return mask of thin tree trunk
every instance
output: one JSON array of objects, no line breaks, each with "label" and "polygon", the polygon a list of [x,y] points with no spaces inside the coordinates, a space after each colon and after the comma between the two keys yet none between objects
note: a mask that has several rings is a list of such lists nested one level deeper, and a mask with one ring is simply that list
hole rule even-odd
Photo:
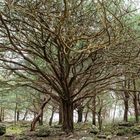
[{"label": "thin tree trunk", "polygon": [[26,108],[26,111],[22,120],[24,121],[26,118],[28,114],[28,110]]},{"label": "thin tree trunk", "polygon": [[39,125],[43,125],[43,111],[39,118],[38,123],[39,121]]},{"label": "thin tree trunk", "polygon": [[15,107],[14,114],[14,122],[16,125],[17,117],[17,102]]},{"label": "thin tree trunk", "polygon": [[96,125],[96,94],[93,98],[92,103],[93,108],[92,111],[92,124],[95,125]]},{"label": "thin tree trunk", "polygon": [[78,116],[77,124],[78,123],[82,122],[83,118],[83,113],[84,107],[82,106],[80,106],[76,109],[79,109],[77,110]]},{"label": "thin tree trunk", "polygon": [[55,107],[52,108],[52,112],[49,122],[49,126],[53,125],[52,124],[53,119],[55,111]]},{"label": "thin tree trunk", "polygon": [[16,114],[17,118],[16,116],[17,121],[19,121],[20,115],[20,114],[19,110],[17,110]]},{"label": "thin tree trunk", "polygon": [[63,109],[62,116],[62,120],[63,118],[62,123],[62,130],[66,132],[66,133],[73,132],[74,127],[73,126],[73,106],[72,102],[71,102],[67,100],[63,100],[62,98],[62,111]]},{"label": "thin tree trunk", "polygon": [[102,111],[102,107],[100,107],[98,114],[98,119],[99,129],[101,132],[102,128],[102,114],[101,116]]},{"label": "thin tree trunk", "polygon": [[3,106],[2,111],[2,121],[6,120],[5,119],[5,110]]},{"label": "thin tree trunk", "polygon": [[85,114],[85,118],[84,122],[87,122],[88,112],[89,114],[89,108],[87,108],[87,110]]},{"label": "thin tree trunk", "polygon": [[2,122],[2,106],[0,109],[0,122]]},{"label": "thin tree trunk", "polygon": [[50,100],[52,98],[48,98],[50,99],[44,101],[40,108],[40,110],[37,115],[33,120],[31,124],[31,128],[30,131],[34,131],[35,129],[36,124],[39,120],[39,119],[42,115],[43,114],[43,110],[45,106]]},{"label": "thin tree trunk", "polygon": [[128,92],[127,94],[125,90],[124,95],[125,93],[124,104],[124,121],[127,122],[128,122],[128,108],[129,110],[128,103],[128,97],[129,99]]},{"label": "thin tree trunk", "polygon": [[112,124],[113,122],[114,124],[116,112],[117,103],[117,100],[116,99],[114,111],[113,114]]},{"label": "thin tree trunk", "polygon": [[[126,91],[124,91],[124,121],[127,122],[128,122],[128,114],[129,106],[128,102],[129,100],[129,93]],[[125,80],[124,86],[126,90],[127,87],[127,82]],[[128,90],[130,87],[130,81],[128,81]]]},{"label": "thin tree trunk", "polygon": [[59,120],[58,124],[61,125],[62,123],[62,104],[60,102],[59,109]]},{"label": "thin tree trunk", "polygon": [[135,92],[136,90],[136,86],[135,79],[133,80],[134,92],[134,96],[133,101],[135,113],[135,118],[136,122],[139,122],[139,114],[137,100],[137,93]]}]

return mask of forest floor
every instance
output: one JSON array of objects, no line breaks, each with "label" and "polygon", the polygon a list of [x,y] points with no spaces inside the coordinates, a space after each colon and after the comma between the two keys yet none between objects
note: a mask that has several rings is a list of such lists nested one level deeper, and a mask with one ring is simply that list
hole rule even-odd
[{"label": "forest floor", "polygon": [[109,125],[103,126],[103,128],[102,132],[98,132],[97,134],[94,134],[93,128],[91,128],[91,124],[85,123],[87,124],[75,124],[75,129],[74,133],[66,134],[65,133],[61,131],[61,129],[59,125],[55,125],[51,127],[45,126],[37,126],[37,128],[35,132],[30,132],[30,122],[21,122],[16,124],[12,123],[4,123],[6,126],[6,134],[5,134],[2,136],[0,136],[0,140],[106,140],[104,139],[111,140],[140,140],[140,124],[135,124],[132,126],[127,124],[126,126],[118,124],[114,125]]}]

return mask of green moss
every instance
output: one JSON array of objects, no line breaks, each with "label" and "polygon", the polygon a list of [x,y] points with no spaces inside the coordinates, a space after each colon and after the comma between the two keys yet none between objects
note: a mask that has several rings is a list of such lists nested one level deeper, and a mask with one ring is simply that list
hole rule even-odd
[{"label": "green moss", "polygon": [[22,127],[21,127],[18,125],[12,125],[8,127],[7,126],[6,133],[7,134],[20,134],[26,129]]},{"label": "green moss", "polygon": [[46,137],[50,135],[51,131],[52,130],[48,127],[44,126],[40,127],[39,128],[36,132],[37,132],[37,136],[40,137]]},{"label": "green moss", "polygon": [[6,126],[4,124],[0,124],[0,136],[6,133]]},{"label": "green moss", "polygon": [[131,134],[132,130],[133,129],[125,127],[117,130],[117,135],[120,136]]}]

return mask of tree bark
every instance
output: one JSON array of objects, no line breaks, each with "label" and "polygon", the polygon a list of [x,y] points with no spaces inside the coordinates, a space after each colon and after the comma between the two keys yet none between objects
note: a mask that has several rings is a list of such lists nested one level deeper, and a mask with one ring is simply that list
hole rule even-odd
[{"label": "tree bark", "polygon": [[89,108],[87,108],[87,110],[85,114],[85,118],[84,122],[87,122],[88,112],[89,114]]},{"label": "tree bark", "polygon": [[116,99],[114,111],[113,114],[112,124],[113,122],[114,124],[116,112],[117,103],[117,100]]},{"label": "tree bark", "polygon": [[2,106],[0,109],[0,122],[2,122]]},{"label": "tree bark", "polygon": [[22,120],[24,121],[26,118],[28,114],[28,110],[26,108],[26,111]]},{"label": "tree bark", "polygon": [[72,102],[68,100],[63,100],[62,98],[62,130],[66,132],[67,133],[73,132],[73,103]]},{"label": "tree bark", "polygon": [[84,107],[83,106],[79,106],[77,109],[78,117],[77,123],[78,123],[82,122],[83,118],[83,113]]},{"label": "tree bark", "polygon": [[[135,121],[138,122],[139,122],[139,115],[138,106],[138,102],[137,93],[135,92],[134,93],[133,101],[135,113]],[[135,78],[133,81],[134,91],[135,91],[136,91],[136,87]]]},{"label": "tree bark", "polygon": [[16,125],[17,119],[17,105],[18,107],[17,102],[15,107],[14,114],[14,122]]},{"label": "tree bark", "polygon": [[43,125],[43,111],[40,116],[38,122],[39,120],[39,125]]},{"label": "tree bark", "polygon": [[17,118],[16,116],[17,121],[19,121],[20,115],[20,114],[19,110],[17,110],[16,114]]},{"label": "tree bark", "polygon": [[94,96],[92,102],[93,109],[92,112],[92,124],[95,125],[96,125],[96,96]]},{"label": "tree bark", "polygon": [[101,132],[102,128],[102,113],[101,115],[102,111],[102,107],[100,107],[98,114],[98,119],[99,129]]},{"label": "tree bark", "polygon": [[127,122],[128,122],[128,108],[129,110],[128,102],[129,96],[127,92],[125,90],[124,92],[125,97],[124,100],[124,121]]},{"label": "tree bark", "polygon": [[[124,121],[127,122],[128,122],[128,115],[129,105],[128,100],[129,102],[129,95],[128,91],[124,91]],[[126,80],[125,79],[124,86],[125,90],[127,87],[127,83],[128,85],[128,90],[130,87],[130,80],[128,80],[128,84]]]},{"label": "tree bark", "polygon": [[62,104],[60,102],[59,109],[59,120],[58,124],[61,125],[62,123]]},{"label": "tree bark", "polygon": [[31,124],[31,128],[30,131],[34,131],[35,129],[36,124],[39,120],[43,113],[43,110],[45,106],[50,100],[52,98],[48,98],[50,99],[44,101],[40,108],[40,110],[37,115],[33,120]]},{"label": "tree bark", "polygon": [[55,111],[55,107],[52,108],[52,112],[49,122],[49,126],[53,125],[52,124],[53,118]]}]

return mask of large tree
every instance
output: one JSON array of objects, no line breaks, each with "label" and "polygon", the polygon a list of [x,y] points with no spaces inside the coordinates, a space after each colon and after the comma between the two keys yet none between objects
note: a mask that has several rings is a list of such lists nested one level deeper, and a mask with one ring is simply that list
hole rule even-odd
[{"label": "large tree", "polygon": [[[52,97],[55,100],[59,102],[62,106],[63,129],[67,132],[73,131],[73,105],[79,100],[85,98],[94,96],[91,91],[94,84],[109,78],[115,75],[116,71],[110,73],[108,69],[109,69],[105,62],[104,49],[113,46],[118,45],[123,42],[129,40],[129,36],[128,32],[129,28],[126,24],[128,17],[131,13],[123,1],[117,0],[116,1],[110,0],[100,1],[102,0],[73,0],[69,1],[65,0],[48,0],[50,1],[42,0],[19,0],[11,1],[7,0],[2,6],[2,10],[0,12],[0,52],[0,58],[2,66],[22,78],[29,82],[26,85]],[[97,78],[94,80],[95,74]]]}]

